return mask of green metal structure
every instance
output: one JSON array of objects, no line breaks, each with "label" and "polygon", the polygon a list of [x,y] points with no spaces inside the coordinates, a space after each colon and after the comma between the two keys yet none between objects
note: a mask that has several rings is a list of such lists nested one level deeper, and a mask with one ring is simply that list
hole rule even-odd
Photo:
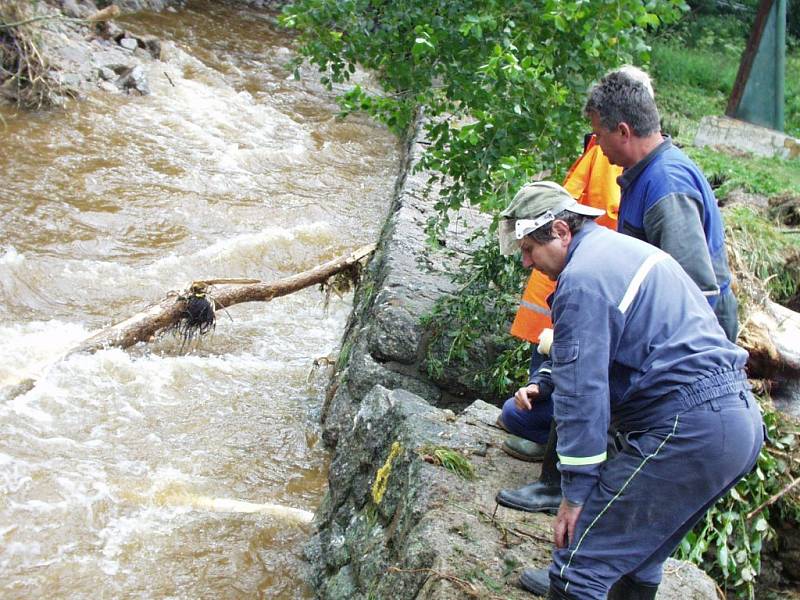
[{"label": "green metal structure", "polygon": [[762,0],[759,6],[749,41],[742,56],[738,73],[726,111],[727,116],[783,132],[784,126],[784,92],[786,41],[786,0]]}]

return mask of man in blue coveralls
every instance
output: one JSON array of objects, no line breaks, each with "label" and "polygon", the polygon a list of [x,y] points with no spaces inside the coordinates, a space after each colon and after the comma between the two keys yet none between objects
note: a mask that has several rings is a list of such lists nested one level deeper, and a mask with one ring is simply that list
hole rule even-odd
[{"label": "man in blue coveralls", "polygon": [[[670,255],[648,243],[604,229],[592,221],[601,211],[579,204],[560,186],[549,181],[525,185],[500,217],[500,245],[506,255],[521,249],[523,266],[540,270],[559,283],[549,302],[555,331],[550,356],[533,383],[552,392],[558,435],[557,449],[563,496],[555,524],[553,565],[548,569],[525,569],[520,579],[522,587],[553,599],[653,599],[661,579],[663,563],[709,507],[754,466],[763,440],[762,419],[744,373],[747,354],[728,340],[700,289]],[[618,433],[620,452],[607,460],[607,432],[612,423]]]},{"label": "man in blue coveralls", "polygon": [[[737,301],[731,289],[731,276],[726,257],[723,220],[712,190],[699,168],[661,132],[659,112],[647,76],[628,66],[607,73],[589,92],[585,108],[598,144],[611,163],[623,167],[623,174],[617,179],[622,191],[616,230],[652,244],[671,255],[684,269],[701,290],[730,341],[735,342],[737,335]],[[558,502],[558,478],[553,451],[555,432],[551,432],[544,455],[540,481],[515,489],[501,490],[497,496],[498,503],[511,508],[533,512],[552,509]],[[526,419],[528,411],[523,407],[506,406],[503,418],[513,423],[516,412]]]}]

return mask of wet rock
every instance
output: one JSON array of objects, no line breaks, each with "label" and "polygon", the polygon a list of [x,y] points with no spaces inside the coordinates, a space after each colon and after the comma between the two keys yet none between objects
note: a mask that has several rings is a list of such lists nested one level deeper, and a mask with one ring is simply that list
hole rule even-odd
[{"label": "wet rock", "polygon": [[113,94],[117,94],[122,93],[120,89],[110,81],[101,81],[97,84],[99,88],[105,91]]},{"label": "wet rock", "polygon": [[137,65],[132,67],[127,67],[123,70],[118,72],[119,76],[115,82],[115,84],[119,89],[128,93],[133,93],[141,95],[148,95],[150,90],[145,71],[141,65]]},{"label": "wet rock", "polygon": [[117,79],[117,73],[113,69],[103,66],[98,69],[98,74],[102,80],[107,81],[111,81]]},{"label": "wet rock", "polygon": [[140,43],[140,46],[146,50],[153,59],[160,60],[162,59],[162,44],[161,40],[154,36],[146,36],[139,39]]},{"label": "wet rock", "polygon": [[138,41],[134,38],[128,37],[124,37],[118,41],[119,45],[127,50],[134,51],[138,46]]},{"label": "wet rock", "polygon": [[124,37],[125,33],[113,20],[98,22],[95,27],[96,34],[103,39],[117,41],[123,37]]},{"label": "wet rock", "polygon": [[[499,508],[495,514],[494,495],[498,489],[523,485],[536,477],[539,466],[512,459],[499,450],[505,434],[494,425],[500,409],[478,400],[458,415],[433,407],[421,398],[402,390],[391,390],[376,386],[363,398],[348,436],[340,439],[329,471],[329,491],[315,518],[316,533],[304,549],[311,566],[310,576],[318,597],[326,600],[343,599],[392,598],[396,600],[430,598],[498,597],[528,600],[532,597],[517,586],[518,575],[525,566],[545,567],[550,563],[553,517]],[[697,568],[684,562],[668,561],[659,600],[716,600],[715,584]],[[436,450],[444,448],[464,456],[474,470],[475,479],[469,480],[435,462]]]}]

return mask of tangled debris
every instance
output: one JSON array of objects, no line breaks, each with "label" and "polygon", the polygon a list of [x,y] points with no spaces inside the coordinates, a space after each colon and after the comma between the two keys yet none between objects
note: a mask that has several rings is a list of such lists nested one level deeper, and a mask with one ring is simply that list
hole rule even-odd
[{"label": "tangled debris", "polygon": [[55,102],[56,97],[63,97],[65,91],[53,75],[46,59],[40,50],[41,42],[38,22],[47,15],[34,13],[38,4],[16,0],[0,3],[0,95],[24,108],[35,109],[51,105]]},{"label": "tangled debris", "polygon": [[177,301],[182,302],[184,306],[179,319],[170,329],[175,335],[181,338],[181,351],[191,344],[191,342],[200,336],[204,335],[215,328],[216,319],[213,301],[208,298],[209,285],[204,282],[193,282],[186,293],[179,295]]},{"label": "tangled debris", "polygon": [[42,34],[49,30],[43,27],[46,22],[61,21],[90,25],[105,23],[120,14],[119,7],[112,4],[85,17],[69,17],[44,3],[21,0],[4,0],[0,5],[0,96],[16,104],[22,108],[35,110],[60,104],[64,98],[75,97],[76,91],[64,84],[58,70],[47,58],[47,53]]}]

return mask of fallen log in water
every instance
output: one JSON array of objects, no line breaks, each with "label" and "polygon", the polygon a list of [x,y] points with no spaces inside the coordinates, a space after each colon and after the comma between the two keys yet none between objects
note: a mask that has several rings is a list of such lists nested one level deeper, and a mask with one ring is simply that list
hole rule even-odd
[{"label": "fallen log in water", "polygon": [[[333,276],[352,267],[369,256],[375,250],[375,245],[371,244],[360,248],[349,254],[329,261],[310,270],[269,283],[261,282],[232,286],[222,289],[211,298],[215,309],[228,308],[238,303],[260,301],[265,302],[294,292],[316,284],[324,283]],[[112,347],[127,348],[141,341],[149,341],[160,333],[173,327],[182,319],[186,312],[186,301],[181,295],[173,293],[166,298],[124,321],[108,327],[92,336],[68,353],[83,352],[93,352],[103,348]]]},{"label": "fallen log in water", "polygon": [[[149,342],[161,333],[177,326],[186,315],[187,299],[181,294],[173,292],[156,304],[121,322],[103,329],[64,354],[59,360],[77,353],[90,353],[108,347],[127,348],[141,341]],[[304,272],[269,283],[252,280],[252,283],[227,287],[207,299],[214,302],[214,309],[227,308],[239,303],[260,301],[265,302],[300,290],[316,284],[324,284],[334,276],[354,268],[374,252],[376,245],[370,244]],[[0,399],[10,400],[29,391],[36,385],[35,377],[7,383],[0,387]],[[205,281],[193,282],[192,287],[196,284],[220,284],[235,280],[214,279]]]}]

